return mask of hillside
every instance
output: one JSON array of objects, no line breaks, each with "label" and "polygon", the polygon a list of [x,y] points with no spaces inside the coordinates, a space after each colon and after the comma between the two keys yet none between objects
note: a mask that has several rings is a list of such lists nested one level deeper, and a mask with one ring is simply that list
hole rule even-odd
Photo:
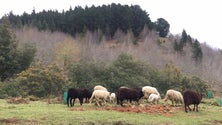
[{"label": "hillside", "polygon": [[[202,63],[198,64],[192,59],[192,52],[191,47],[189,44],[185,46],[183,54],[179,53],[174,50],[173,45],[175,39],[178,39],[178,36],[171,35],[167,38],[160,38],[158,34],[151,30],[144,28],[140,35],[139,39],[135,39],[132,32],[129,32],[126,34],[118,30],[114,35],[113,39],[107,39],[101,34],[99,30],[93,33],[88,31],[84,34],[78,34],[75,38],[69,35],[60,32],[40,31],[34,28],[22,27],[22,28],[14,30],[20,46],[23,43],[31,43],[36,46],[37,50],[37,54],[36,58],[46,63],[50,63],[56,61],[60,61],[60,63],[63,63],[60,58],[67,55],[72,55],[73,61],[77,61],[81,58],[89,59],[93,59],[96,61],[102,61],[108,63],[112,61],[117,58],[117,56],[123,52],[130,54],[135,58],[146,62],[152,65],[161,69],[167,64],[171,63],[179,67],[181,71],[187,74],[199,76],[201,78],[207,81],[212,88],[217,94],[221,94],[221,90],[222,86],[221,84],[222,80],[221,76],[222,74],[222,59],[220,50],[215,50],[211,48],[205,44],[201,44],[201,46],[203,53]],[[137,45],[133,44],[137,40]]]}]

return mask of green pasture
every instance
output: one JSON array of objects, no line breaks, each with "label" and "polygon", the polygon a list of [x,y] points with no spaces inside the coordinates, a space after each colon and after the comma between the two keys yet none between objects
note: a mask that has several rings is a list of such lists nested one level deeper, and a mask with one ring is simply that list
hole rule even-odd
[{"label": "green pasture", "polygon": [[[43,101],[30,101],[29,104],[10,104],[5,101],[7,100],[0,100],[0,125],[16,124],[17,125],[77,125],[138,125],[197,125],[210,125],[212,124],[217,125],[222,124],[222,107],[215,105],[216,99],[205,99],[199,106],[199,112],[192,112],[186,113],[182,110],[169,116],[157,114],[132,113],[126,113],[114,111],[98,110],[86,110],[97,106],[93,105],[85,104],[81,107],[79,104],[75,104],[75,106],[71,108],[66,105],[62,104],[49,104]],[[75,108],[83,109],[83,111],[74,111]]]}]

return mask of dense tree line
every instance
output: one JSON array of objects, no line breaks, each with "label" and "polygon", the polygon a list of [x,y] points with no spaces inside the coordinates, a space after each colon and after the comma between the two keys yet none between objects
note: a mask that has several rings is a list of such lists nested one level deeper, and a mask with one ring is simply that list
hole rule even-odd
[{"label": "dense tree line", "polygon": [[125,33],[130,30],[132,31],[135,37],[138,37],[141,31],[143,30],[144,26],[146,26],[150,29],[156,28],[159,33],[161,37],[165,37],[169,31],[169,25],[166,20],[162,18],[158,19],[158,21],[154,23],[150,20],[149,15],[146,11],[142,10],[139,5],[132,5],[130,6],[126,5],[114,4],[109,5],[105,5],[96,7],[95,6],[87,7],[83,8],[79,6],[75,7],[74,9],[70,7],[69,11],[64,11],[61,13],[56,10],[49,10],[47,11],[43,10],[42,12],[36,13],[34,9],[30,15],[25,12],[20,16],[15,15],[11,12],[7,15],[10,22],[13,26],[20,27],[26,25],[37,27],[40,30],[44,30],[48,29],[52,31],[59,31],[71,34],[73,37],[78,33],[83,33],[87,30],[94,32],[94,31],[101,30],[103,34],[108,37],[113,37],[116,31],[119,29]]}]

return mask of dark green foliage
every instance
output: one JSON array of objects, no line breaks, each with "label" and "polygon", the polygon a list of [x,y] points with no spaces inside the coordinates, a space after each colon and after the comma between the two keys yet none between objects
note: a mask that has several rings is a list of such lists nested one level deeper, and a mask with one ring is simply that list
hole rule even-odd
[{"label": "dark green foliage", "polygon": [[132,56],[125,54],[121,54],[111,65],[107,66],[103,64],[99,64],[92,61],[93,62],[85,62],[83,61],[78,63],[71,66],[69,72],[69,78],[70,78],[72,82],[76,83],[75,87],[85,87],[92,88],[96,85],[100,84],[106,87],[111,91],[115,91],[121,86],[137,87],[141,87],[144,85],[150,85],[150,80],[154,79],[155,69],[141,62],[133,60]]},{"label": "dark green foliage", "polygon": [[165,67],[161,73],[158,74],[161,76],[158,81],[157,79],[158,85],[159,91],[163,93],[167,92],[165,91],[169,89],[174,89],[180,91],[182,90],[181,82],[183,77],[182,73],[179,68],[174,65],[171,62],[170,64],[166,64]]},{"label": "dark green foliage", "polygon": [[188,42],[191,46],[193,44],[192,41],[192,39],[190,35],[187,35],[186,31],[184,30],[183,29],[181,37],[179,41],[175,40],[174,45],[174,50],[179,52],[183,52],[184,45],[185,47]]},{"label": "dark green foliage", "polygon": [[0,83],[0,89],[1,87],[0,92],[0,97],[1,99],[9,97],[16,97],[21,95],[22,92],[23,94],[21,87],[22,86],[18,86],[20,85],[15,81],[17,80],[12,80],[8,81],[3,82],[5,83]]},{"label": "dark green foliage", "polygon": [[185,30],[184,31],[183,29],[181,38],[180,43],[183,45],[181,46],[185,46],[188,40],[188,36]]},{"label": "dark green foliage", "polygon": [[67,90],[68,86],[68,82],[67,82],[65,77],[64,77],[62,69],[60,69],[57,65],[53,64],[48,66],[45,66],[41,64],[35,64],[26,70],[20,73],[16,79],[13,79],[9,81],[5,81],[4,83],[0,84],[1,89],[0,92],[0,98],[3,98],[11,96],[12,97],[21,96],[25,97],[29,96],[33,96],[41,98],[43,97],[47,97],[51,95],[56,96],[63,94],[63,92]]},{"label": "dark green foliage", "polygon": [[13,59],[16,57],[17,53],[17,43],[11,34],[8,27],[5,25],[0,25],[0,80],[2,80],[2,81],[9,77],[13,76],[14,73],[17,72],[17,66],[16,68],[17,62],[17,61]]},{"label": "dark green foliage", "polygon": [[133,31],[135,37],[138,37],[140,33],[143,29],[145,25],[151,29],[153,28],[153,24],[150,19],[146,11],[142,10],[139,5],[132,6],[116,4],[112,3],[114,4],[109,5],[105,5],[96,7],[95,6],[89,7],[86,6],[84,10],[81,6],[78,6],[73,9],[71,7],[68,11],[60,13],[56,10],[54,11],[50,10],[48,11],[42,10],[44,11],[35,14],[35,10],[30,14],[24,13],[20,16],[16,16],[11,12],[8,16],[9,20],[13,26],[19,27],[22,25],[36,26],[40,30],[44,30],[48,29],[52,31],[60,31],[71,34],[73,37],[78,33],[82,33],[86,29],[93,32],[99,29],[107,36],[114,36],[115,32],[119,29],[125,33],[129,30]]},{"label": "dark green foliage", "polygon": [[193,44],[192,47],[193,52],[193,56],[192,56],[196,62],[198,62],[202,60],[202,57],[203,55],[201,47],[199,41],[196,39]]},{"label": "dark green foliage", "polygon": [[107,83],[110,89],[111,88],[116,89],[120,87],[120,86],[137,87],[141,87],[145,85],[150,85],[150,81],[153,76],[149,73],[152,73],[154,69],[152,69],[147,65],[141,62],[133,60],[132,56],[125,54],[121,54],[113,63],[109,68],[108,74],[109,78],[107,78]]},{"label": "dark green foliage", "polygon": [[49,95],[53,95],[57,96],[62,94],[67,88],[67,84],[66,77],[64,77],[63,70],[59,68],[56,64],[52,64],[48,66],[45,66],[40,63],[37,63],[25,71],[21,72],[16,79],[17,82],[23,92],[24,93],[20,93],[20,95],[25,96],[32,95],[38,97],[48,97]]},{"label": "dark green foliage", "polygon": [[71,81],[72,82],[76,84],[72,85],[74,87],[86,88],[90,88],[92,89],[95,85],[99,84],[102,85],[106,85],[101,82],[105,74],[105,66],[102,64],[99,65],[92,61],[86,61],[88,62],[82,61],[79,62],[75,64],[71,64],[73,65],[69,66],[69,71],[68,76]]},{"label": "dark green foliage", "polygon": [[190,89],[195,90],[203,94],[207,94],[207,91],[209,87],[206,82],[195,76],[194,76],[190,78],[186,77],[185,76],[182,80],[182,90]]},{"label": "dark green foliage", "polygon": [[15,16],[12,12],[10,12],[8,17],[12,25],[13,23],[13,26],[20,27],[22,26],[22,22],[19,16]]},{"label": "dark green foliage", "polygon": [[0,24],[0,66],[0,80],[3,81],[8,78],[12,77],[17,73],[18,73],[27,68],[28,68],[32,61],[34,60],[35,50],[32,46],[28,45],[24,46],[25,47],[20,50],[17,48],[17,42],[14,37],[12,33],[7,25],[2,24],[1,26]]},{"label": "dark green foliage", "polygon": [[198,40],[196,39],[193,43],[192,38],[189,34],[188,36],[185,30],[183,30],[182,33],[179,43],[176,39],[174,42],[174,50],[178,52],[180,52],[180,54],[184,54],[183,47],[184,49],[184,45],[185,47],[187,43],[192,47],[192,53],[193,53],[192,57],[196,63],[200,63],[202,60],[203,55],[201,46]]},{"label": "dark green foliage", "polygon": [[[97,63],[93,61],[86,62],[82,61],[71,66],[69,72],[69,78],[73,83],[73,87],[85,88],[86,87],[92,89],[96,85],[102,85],[108,88],[109,91],[114,92],[121,86],[136,87],[142,87],[148,85],[156,87],[161,94],[165,93],[169,89],[175,89],[181,91],[185,88],[191,88],[195,89],[199,86],[198,90],[202,91],[206,91],[207,87],[205,82],[200,79],[196,77],[188,78],[183,75],[179,68],[171,64],[167,64],[163,71],[158,70],[151,66],[140,61],[135,61],[132,56],[124,53],[119,55],[117,59],[111,64],[108,66],[106,66],[102,63]],[[185,82],[186,78],[190,80],[189,84]],[[189,85],[192,84],[192,86]]]},{"label": "dark green foliage", "polygon": [[18,60],[19,68],[18,66],[20,72],[21,71],[22,71],[28,68],[29,68],[30,65],[33,61],[35,56],[36,50],[36,48],[30,44],[27,44],[27,43],[23,45],[23,48],[19,49],[18,52],[18,56],[16,58],[17,62]]},{"label": "dark green foliage", "polygon": [[169,31],[170,25],[166,20],[162,18],[158,18],[156,22],[155,23],[156,30],[159,32],[159,36],[162,37],[166,37],[168,35]]}]

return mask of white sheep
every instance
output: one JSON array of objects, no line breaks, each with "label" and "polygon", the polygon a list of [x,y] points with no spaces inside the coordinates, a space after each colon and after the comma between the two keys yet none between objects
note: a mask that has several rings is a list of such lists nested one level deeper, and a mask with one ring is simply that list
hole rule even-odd
[{"label": "white sheep", "polygon": [[98,85],[94,87],[94,91],[97,90],[101,90],[108,91],[106,88],[100,85]]},{"label": "white sheep", "polygon": [[156,94],[152,93],[152,95],[151,93],[148,99],[149,102],[156,104],[158,104],[159,100],[160,100],[160,96]]},{"label": "white sheep", "polygon": [[90,105],[93,100],[94,99],[95,99],[98,106],[103,106],[101,105],[103,104],[100,105],[100,101],[101,99],[104,103],[105,105],[106,103],[106,99],[107,101],[110,97],[110,92],[103,90],[94,90],[91,97],[89,101],[90,103]]},{"label": "white sheep", "polygon": [[171,100],[172,104],[173,105],[174,105],[174,101],[177,103],[175,104],[180,104],[178,103],[183,104],[183,97],[181,93],[181,92],[171,89],[167,91],[164,99],[165,103],[168,99]]},{"label": "white sheep", "polygon": [[142,86],[142,91],[144,95],[144,98],[147,99],[149,98],[150,94],[154,94],[158,95],[161,100],[161,97],[159,93],[155,87],[148,86],[144,86],[143,88]]},{"label": "white sheep", "polygon": [[113,103],[114,103],[115,97],[116,99],[116,94],[115,93],[111,93],[110,96],[110,102]]}]

